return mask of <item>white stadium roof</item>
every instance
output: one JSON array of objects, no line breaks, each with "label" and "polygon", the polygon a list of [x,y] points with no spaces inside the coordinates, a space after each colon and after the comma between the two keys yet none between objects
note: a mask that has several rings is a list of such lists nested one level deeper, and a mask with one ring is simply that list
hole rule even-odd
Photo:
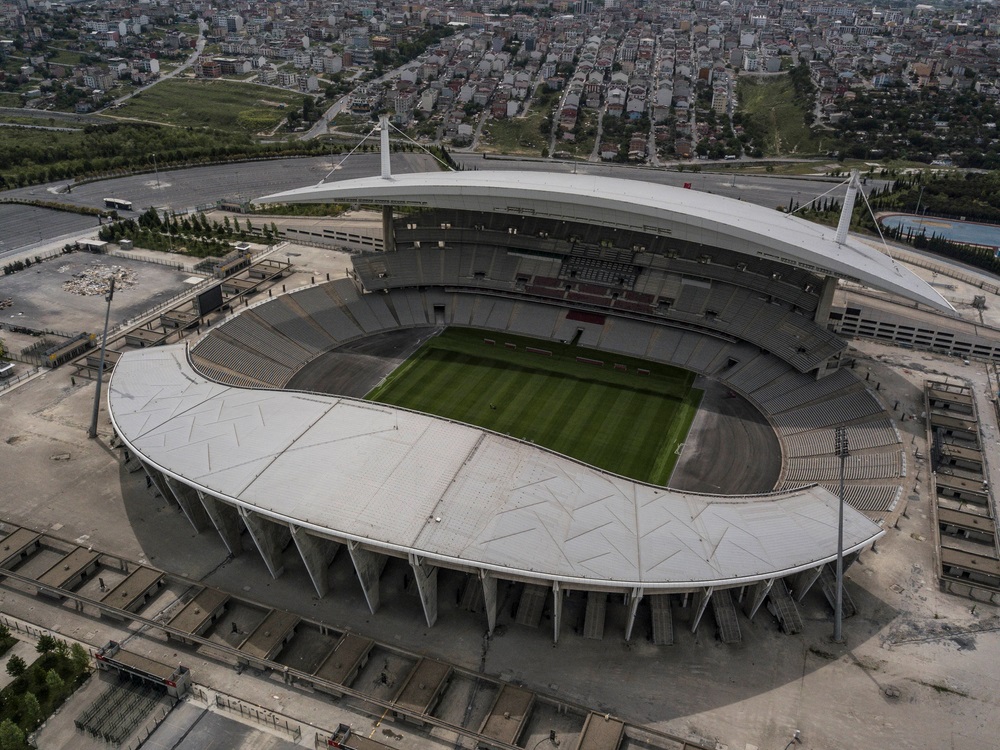
[{"label": "white stadium roof", "polygon": [[[717,497],[678,492],[614,476],[536,446],[463,424],[355,399],[307,393],[236,388],[209,381],[192,368],[183,345],[128,351],[116,366],[109,387],[109,410],[117,433],[130,450],[164,473],[219,499],[340,541],[357,541],[390,554],[414,554],[445,567],[484,569],[512,577],[553,581],[586,588],[663,590],[738,585],[816,567],[835,558],[838,498],[819,486],[759,496]],[[870,545],[883,531],[865,516],[847,506],[843,529],[847,553]]]},{"label": "white stadium roof", "polygon": [[586,175],[528,171],[465,171],[420,173],[355,179],[316,185],[258,198],[255,203],[356,203],[395,206],[412,206],[527,215],[563,220],[571,220],[650,233],[772,260],[819,273],[854,281],[951,313],[953,307],[931,286],[889,257],[854,239],[838,245],[835,230],[758,205],[713,194],[641,181]]}]

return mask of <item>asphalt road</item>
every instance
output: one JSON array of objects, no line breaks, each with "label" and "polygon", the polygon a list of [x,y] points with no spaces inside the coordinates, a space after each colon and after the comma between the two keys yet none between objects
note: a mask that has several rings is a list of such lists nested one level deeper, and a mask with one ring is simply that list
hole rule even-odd
[{"label": "asphalt road", "polygon": [[[133,216],[151,206],[180,210],[215,202],[220,199],[251,198],[319,183],[344,157],[337,154],[333,160],[329,157],[297,158],[165,171],[94,182],[74,187],[71,193],[65,192],[67,181],[1,192],[0,198],[23,198],[102,208],[105,197],[115,197],[132,201],[137,212],[121,214]],[[18,205],[0,204],[0,258],[23,248],[96,226],[94,217]],[[379,158],[377,154],[356,154],[334,173],[337,179],[349,179],[379,173]],[[393,169],[400,172],[434,169],[431,157],[414,154],[395,154],[393,158]]]},{"label": "asphalt road", "polygon": [[[221,199],[253,198],[318,183],[333,170],[332,181],[375,175],[379,172],[379,154],[366,153],[353,155],[338,168],[343,155],[288,159],[173,170],[100,181],[74,187],[71,193],[65,192],[67,182],[0,192],[0,196],[55,201],[83,206],[102,207],[106,196],[131,200],[138,212],[152,206],[180,210],[213,203]],[[544,170],[621,177],[678,186],[690,183],[694,189],[747,201],[771,208],[787,206],[790,198],[802,204],[834,188],[831,195],[842,199],[845,189],[826,179],[731,175],[669,171],[627,166],[533,160],[484,158],[473,154],[456,154],[454,158],[468,169],[493,170]],[[93,226],[93,218],[20,206],[0,205],[0,258],[21,249]],[[394,153],[391,166],[395,173],[436,170],[437,166],[430,156],[416,153]]]}]

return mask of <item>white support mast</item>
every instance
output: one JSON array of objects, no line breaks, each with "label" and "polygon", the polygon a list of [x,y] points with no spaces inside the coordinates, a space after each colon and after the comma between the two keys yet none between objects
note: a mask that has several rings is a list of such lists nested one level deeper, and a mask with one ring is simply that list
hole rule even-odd
[{"label": "white support mast", "polygon": [[391,179],[389,138],[389,125],[388,116],[384,114],[380,118],[380,144],[381,166],[381,177],[384,179]]}]

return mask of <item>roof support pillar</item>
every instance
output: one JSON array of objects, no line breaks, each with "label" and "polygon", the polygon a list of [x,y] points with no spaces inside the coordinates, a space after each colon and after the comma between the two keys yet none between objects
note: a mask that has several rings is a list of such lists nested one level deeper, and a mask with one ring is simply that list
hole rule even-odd
[{"label": "roof support pillar", "polygon": [[627,612],[627,616],[625,630],[625,640],[630,641],[634,625],[639,604],[643,597],[643,589],[640,587],[631,589],[626,598]]},{"label": "roof support pillar", "polygon": [[824,566],[820,564],[818,567],[800,572],[793,577],[791,588],[795,600],[801,602],[810,589],[820,576]]},{"label": "roof support pillar", "polygon": [[426,560],[410,553],[409,562],[414,574],[414,578],[418,591],[428,627],[435,625],[438,614],[438,567],[429,564]]},{"label": "roof support pillar", "polygon": [[558,581],[554,581],[552,586],[553,598],[553,642],[558,643],[559,634],[561,629],[562,601],[562,591]]},{"label": "roof support pillar", "polygon": [[152,488],[169,502],[173,496],[166,488],[163,482],[163,474],[145,462],[140,460],[143,467],[149,480],[147,483],[147,488]]},{"label": "roof support pillar", "polygon": [[393,227],[393,210],[391,206],[385,205],[382,209],[383,250],[387,252],[395,251],[395,247]]},{"label": "roof support pillar", "polygon": [[348,550],[355,568],[371,613],[375,613],[380,605],[380,576],[387,563],[387,556],[365,549],[357,542],[349,542]]},{"label": "roof support pillar", "polygon": [[744,599],[743,604],[744,612],[751,622],[770,591],[775,579],[772,578],[765,581],[759,581],[750,587],[750,596]]},{"label": "roof support pillar", "polygon": [[691,628],[691,633],[696,633],[703,615],[711,598],[714,588],[712,587],[707,587],[699,590],[695,593],[693,605],[694,609]]},{"label": "roof support pillar", "polygon": [[278,578],[284,571],[282,552],[289,542],[290,532],[287,526],[271,521],[257,512],[248,510],[239,505],[239,512],[267,567],[273,578]]},{"label": "roof support pillar", "polygon": [[492,635],[496,626],[497,612],[497,580],[491,573],[485,570],[480,570],[479,574],[483,589],[484,601],[488,625],[488,633]]},{"label": "roof support pillar", "polygon": [[198,496],[206,513],[219,534],[230,555],[237,558],[242,552],[241,521],[237,508],[199,490]]},{"label": "roof support pillar", "polygon": [[301,527],[290,525],[291,535],[309,576],[319,597],[323,597],[329,592],[329,567],[340,548],[337,542],[312,535]]},{"label": "roof support pillar", "polygon": [[162,478],[180,507],[182,512],[197,533],[211,528],[211,522],[194,489],[179,482],[174,478],[164,474]]},{"label": "roof support pillar", "polygon": [[854,552],[844,556],[843,561],[843,570],[846,574],[846,572],[853,564],[859,560],[862,552],[858,550]]},{"label": "roof support pillar", "polygon": [[823,286],[814,316],[814,322],[819,326],[826,329],[829,322],[829,317],[834,297],[838,284],[838,279],[833,276],[827,276],[824,280]]}]

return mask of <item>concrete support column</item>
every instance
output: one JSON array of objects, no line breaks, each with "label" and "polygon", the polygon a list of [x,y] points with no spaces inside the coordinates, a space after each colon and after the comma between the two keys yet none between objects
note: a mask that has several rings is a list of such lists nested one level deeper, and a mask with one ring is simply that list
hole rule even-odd
[{"label": "concrete support column", "polygon": [[712,587],[707,587],[695,593],[693,605],[694,607],[694,614],[692,620],[691,632],[696,633],[703,615],[711,598],[714,588]]},{"label": "concrete support column", "polygon": [[643,589],[639,587],[631,590],[626,596],[626,602],[628,610],[625,629],[625,640],[630,641],[636,617],[638,607],[643,597]]},{"label": "concrete support column", "polygon": [[386,252],[395,250],[393,227],[393,212],[391,206],[383,206],[382,211],[383,247]]},{"label": "concrete support column", "polygon": [[843,570],[845,574],[853,564],[859,559],[861,555],[861,551],[856,551],[844,556],[843,561]]},{"label": "concrete support column", "polygon": [[438,568],[432,565],[425,560],[411,553],[409,560],[424,612],[428,627],[435,625],[438,614]]},{"label": "concrete support column", "polygon": [[210,495],[198,491],[198,496],[206,513],[219,534],[223,542],[233,557],[239,556],[242,551],[241,528],[241,520],[237,509],[232,505],[225,503]]},{"label": "concrete support column", "polygon": [[290,532],[287,526],[270,520],[258,513],[239,506],[239,512],[265,563],[273,578],[278,578],[283,572],[282,552],[289,542]]},{"label": "concrete support column", "polygon": [[562,600],[562,591],[558,581],[554,581],[552,586],[553,596],[553,642],[557,644],[561,628]]},{"label": "concrete support column", "polygon": [[752,620],[770,591],[775,579],[770,579],[765,581],[760,581],[749,587],[750,595],[744,598],[742,603],[744,611],[748,619]]},{"label": "concrete support column", "polygon": [[482,584],[484,597],[484,605],[486,612],[488,624],[488,631],[491,636],[496,626],[497,612],[497,582],[495,577],[489,572],[484,570],[480,570],[480,579]]},{"label": "concrete support column", "polygon": [[165,499],[169,502],[174,499],[172,494],[168,491],[164,482],[164,475],[158,470],[152,467],[145,462],[140,461],[150,481],[147,486],[153,488]]},{"label": "concrete support column", "polygon": [[371,613],[375,613],[380,605],[380,593],[379,580],[387,562],[387,556],[365,549],[357,542],[350,542],[347,547],[355,568]]},{"label": "concrete support column", "polygon": [[291,535],[309,576],[319,597],[323,597],[329,592],[329,567],[340,548],[337,542],[312,535],[301,527],[290,525]]},{"label": "concrete support column", "polygon": [[162,475],[163,480],[177,502],[185,516],[195,530],[199,533],[211,527],[211,522],[194,489],[179,482],[170,476]]},{"label": "concrete support column", "polygon": [[838,281],[836,277],[829,276],[825,278],[823,289],[822,289],[814,317],[814,322],[825,330],[829,321],[829,316]]},{"label": "concrete support column", "polygon": [[792,580],[793,597],[796,601],[801,602],[810,589],[820,576],[824,566],[821,565],[816,568],[803,571],[795,575]]}]

